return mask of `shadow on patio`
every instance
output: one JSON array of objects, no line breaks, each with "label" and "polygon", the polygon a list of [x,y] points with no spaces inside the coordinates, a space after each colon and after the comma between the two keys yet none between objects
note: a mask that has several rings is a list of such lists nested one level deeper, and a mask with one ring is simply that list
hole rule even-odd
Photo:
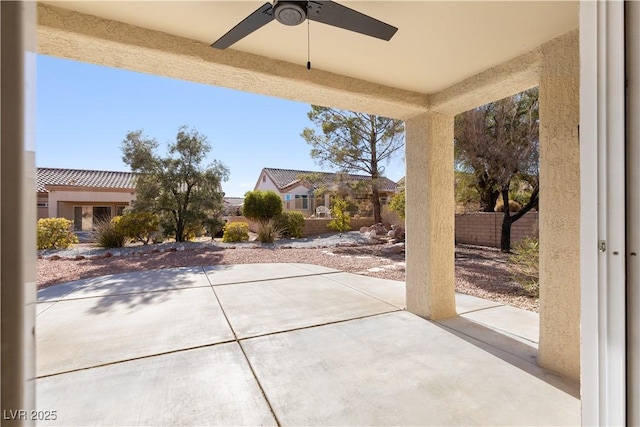
[{"label": "shadow on patio", "polygon": [[537,314],[464,295],[457,295],[459,317],[431,323],[404,310],[404,283],[371,278],[307,264],[253,264],[137,272],[53,286],[40,292],[37,322],[37,409],[57,411],[57,425],[496,425],[543,425],[580,424],[580,404],[577,386],[535,366]]}]

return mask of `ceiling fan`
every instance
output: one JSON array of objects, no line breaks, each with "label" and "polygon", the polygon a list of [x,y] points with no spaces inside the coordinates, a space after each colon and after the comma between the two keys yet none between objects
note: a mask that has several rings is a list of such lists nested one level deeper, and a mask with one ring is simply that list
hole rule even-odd
[{"label": "ceiling fan", "polygon": [[214,48],[225,49],[275,19],[282,24],[290,26],[299,25],[307,19],[352,31],[387,41],[391,39],[398,29],[397,28],[332,1],[290,1],[274,0],[273,4],[266,3],[252,13],[210,46]]}]

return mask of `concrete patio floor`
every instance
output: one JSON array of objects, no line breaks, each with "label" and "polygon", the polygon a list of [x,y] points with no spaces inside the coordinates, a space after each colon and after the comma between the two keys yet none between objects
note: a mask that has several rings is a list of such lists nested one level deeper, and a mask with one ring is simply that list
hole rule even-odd
[{"label": "concrete patio floor", "polygon": [[361,276],[308,264],[255,264],[147,271],[95,278],[55,286],[39,291],[37,307],[37,409],[56,412],[56,420],[41,425],[512,425],[580,425],[579,387],[536,366],[538,327],[537,314],[466,295],[456,295],[458,317],[432,323],[405,311],[404,283]]}]

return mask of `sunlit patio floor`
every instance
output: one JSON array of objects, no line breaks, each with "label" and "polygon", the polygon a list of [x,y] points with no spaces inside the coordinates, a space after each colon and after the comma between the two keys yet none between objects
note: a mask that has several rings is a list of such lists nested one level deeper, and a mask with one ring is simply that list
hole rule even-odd
[{"label": "sunlit patio floor", "polygon": [[256,264],[147,271],[95,278],[55,286],[39,291],[37,309],[37,409],[56,412],[56,419],[43,425],[514,425],[580,425],[579,386],[537,367],[538,314],[469,296],[456,295],[459,316],[434,323],[406,312],[404,283],[361,276],[308,264]]}]

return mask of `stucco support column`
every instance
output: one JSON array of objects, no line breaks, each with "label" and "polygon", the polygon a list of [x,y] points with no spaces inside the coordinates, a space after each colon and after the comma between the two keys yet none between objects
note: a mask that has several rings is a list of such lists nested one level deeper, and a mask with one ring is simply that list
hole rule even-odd
[{"label": "stucco support column", "polygon": [[455,302],[454,259],[455,254],[454,213],[453,127],[454,123],[453,116],[429,112],[406,121],[406,226],[407,230],[406,251],[406,294],[408,311],[425,318],[433,320],[456,316]]},{"label": "stucco support column", "polygon": [[580,202],[579,101],[579,38],[577,30],[543,44],[539,92],[540,100],[540,203],[539,224],[540,246],[540,318],[539,365],[577,381],[580,377]]},{"label": "stucco support column", "polygon": [[1,386],[0,399],[2,414],[2,426],[23,425],[34,425],[34,418],[28,414],[35,408],[35,317],[36,281],[35,275],[36,235],[35,151],[33,140],[33,115],[35,107],[33,101],[35,78],[35,2],[3,1],[0,5],[0,250],[0,294]]}]

